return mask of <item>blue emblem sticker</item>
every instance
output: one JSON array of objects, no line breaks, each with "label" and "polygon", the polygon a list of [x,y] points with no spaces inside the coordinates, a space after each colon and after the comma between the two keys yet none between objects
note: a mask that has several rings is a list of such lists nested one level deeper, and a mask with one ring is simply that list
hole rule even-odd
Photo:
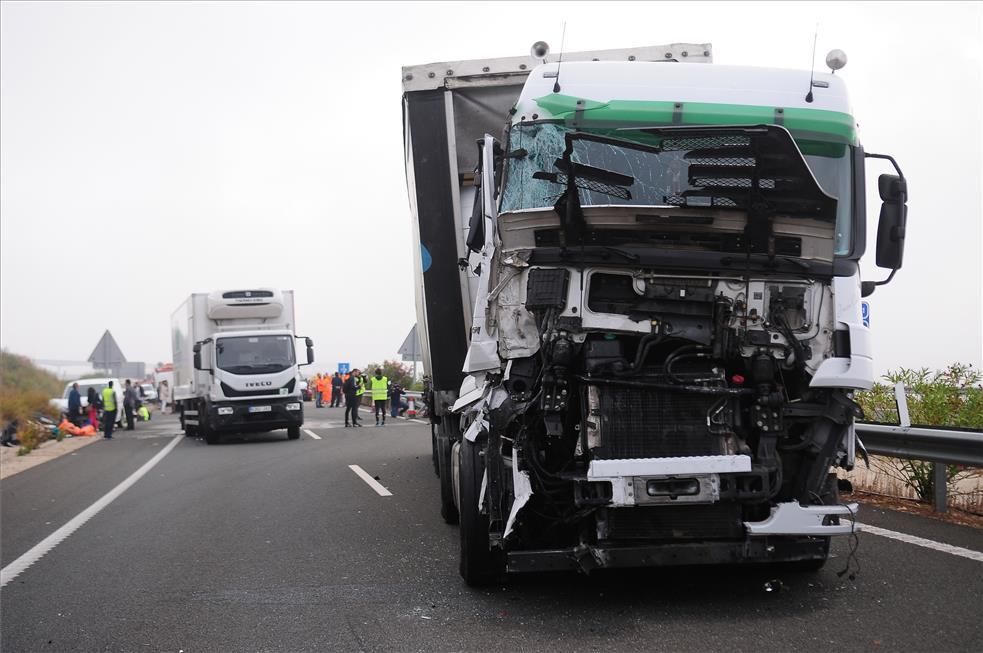
[{"label": "blue emblem sticker", "polygon": [[870,326],[870,312],[869,303],[864,300],[861,304],[862,312],[862,319],[863,325],[869,328]]}]

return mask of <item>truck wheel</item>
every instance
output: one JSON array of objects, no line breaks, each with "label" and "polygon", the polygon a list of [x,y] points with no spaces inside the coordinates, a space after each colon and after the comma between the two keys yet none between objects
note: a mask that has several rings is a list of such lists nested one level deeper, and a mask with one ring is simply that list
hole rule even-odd
[{"label": "truck wheel", "polygon": [[199,408],[199,413],[198,417],[199,421],[198,432],[199,436],[203,438],[209,446],[219,443],[219,436],[211,426],[207,423],[207,413],[203,408]]},{"label": "truck wheel", "polygon": [[469,586],[478,586],[487,585],[498,580],[504,570],[501,560],[501,555],[491,551],[489,544],[489,515],[481,513],[479,503],[481,487],[484,474],[484,460],[480,453],[480,446],[467,440],[463,440],[460,445],[459,453],[460,457],[459,493],[460,499],[460,574]]},{"label": "truck wheel", "polygon": [[451,464],[450,458],[452,445],[446,437],[437,438],[441,508],[441,515],[446,524],[457,524],[459,519],[458,510],[454,503],[454,492],[452,483]]},{"label": "truck wheel", "polygon": [[288,426],[288,439],[292,440],[296,440],[300,438],[300,426]]}]

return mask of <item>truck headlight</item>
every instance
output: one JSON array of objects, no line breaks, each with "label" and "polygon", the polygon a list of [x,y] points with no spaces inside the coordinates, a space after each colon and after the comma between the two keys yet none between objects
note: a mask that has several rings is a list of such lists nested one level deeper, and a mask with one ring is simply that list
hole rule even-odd
[{"label": "truck headlight", "polygon": [[220,407],[216,410],[218,415],[232,415],[234,412],[234,408],[230,407]]},{"label": "truck headlight", "polygon": [[301,410],[301,404],[299,403],[287,403],[285,407],[287,411],[297,411]]}]

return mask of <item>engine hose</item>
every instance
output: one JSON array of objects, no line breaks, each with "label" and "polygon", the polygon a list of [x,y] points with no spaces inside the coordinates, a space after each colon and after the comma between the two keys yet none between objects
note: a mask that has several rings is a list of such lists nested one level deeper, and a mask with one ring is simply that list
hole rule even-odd
[{"label": "engine hose", "polygon": [[675,384],[592,377],[578,375],[574,378],[582,382],[593,385],[606,385],[645,388],[710,395],[745,396],[750,396],[756,394],[755,389],[743,388],[709,387],[705,386]]},{"label": "engine hose", "polygon": [[[687,383],[677,377],[672,371],[672,365],[681,360],[688,359],[708,359],[712,358],[712,354],[705,352],[695,352],[691,353],[683,353],[670,357],[666,362],[664,369],[670,380],[678,384]],[[719,381],[720,377],[703,377],[703,378],[690,379],[690,383],[708,382],[715,381]]]},{"label": "engine hose", "polygon": [[633,373],[639,373],[651,347],[660,342],[662,338],[660,333],[656,332],[647,334],[640,340],[636,356],[631,368]]}]

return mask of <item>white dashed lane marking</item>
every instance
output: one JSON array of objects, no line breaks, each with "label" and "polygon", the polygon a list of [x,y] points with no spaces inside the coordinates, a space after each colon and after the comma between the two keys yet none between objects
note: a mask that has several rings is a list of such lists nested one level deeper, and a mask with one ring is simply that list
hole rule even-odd
[{"label": "white dashed lane marking", "polygon": [[887,538],[969,559],[979,562],[983,562],[983,552],[976,551],[911,535],[864,524],[857,523],[856,527],[860,531]]},{"label": "white dashed lane marking", "polygon": [[382,497],[391,496],[393,495],[387,488],[382,485],[358,465],[349,465],[349,468],[357,475],[376,492]]}]

